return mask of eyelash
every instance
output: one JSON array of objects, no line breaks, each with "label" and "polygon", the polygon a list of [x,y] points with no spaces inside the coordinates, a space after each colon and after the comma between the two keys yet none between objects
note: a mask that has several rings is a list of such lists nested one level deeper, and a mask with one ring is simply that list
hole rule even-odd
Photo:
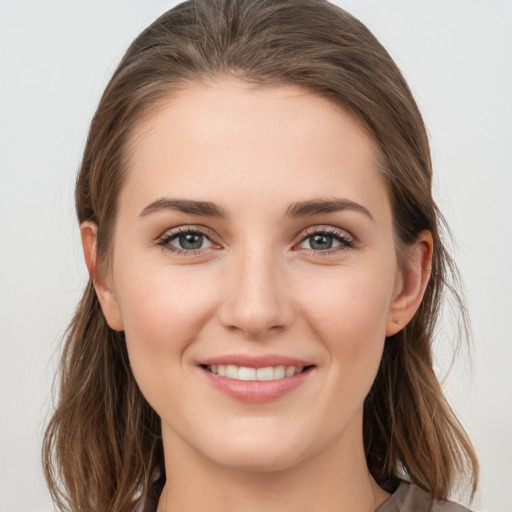
[{"label": "eyelash", "polygon": [[192,256],[201,254],[204,249],[188,250],[178,248],[170,245],[170,242],[182,235],[192,234],[195,235],[201,235],[210,241],[214,245],[211,238],[214,238],[214,234],[210,231],[203,227],[197,227],[187,226],[178,228],[170,232],[167,232],[159,238],[157,245],[160,246],[165,250],[177,255]]},{"label": "eyelash", "polygon": [[302,243],[315,235],[322,235],[331,237],[341,244],[339,246],[331,249],[321,250],[316,251],[312,249],[307,249],[308,253],[315,257],[321,257],[323,256],[341,252],[355,247],[356,243],[355,239],[345,231],[330,227],[331,228],[323,227],[311,227],[313,228],[308,228],[297,245]]},{"label": "eyelash", "polygon": [[[333,249],[320,250],[306,249],[307,252],[315,257],[320,257],[354,248],[357,245],[355,239],[346,232],[335,228],[317,227],[308,228],[300,240],[294,247],[301,244],[316,234],[331,237],[341,244]],[[190,234],[203,236],[215,246],[213,240],[215,234],[203,227],[197,227],[187,226],[178,228],[161,236],[157,242],[157,245],[174,254],[186,256],[193,256],[203,254],[204,249],[187,250],[178,248],[171,245],[169,243],[182,235]]]}]

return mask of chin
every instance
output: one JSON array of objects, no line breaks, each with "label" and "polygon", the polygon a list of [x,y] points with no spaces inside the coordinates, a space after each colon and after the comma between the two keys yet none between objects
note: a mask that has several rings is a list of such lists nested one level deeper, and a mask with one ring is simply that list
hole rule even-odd
[{"label": "chin", "polygon": [[208,444],[200,443],[196,444],[196,449],[209,459],[212,463],[241,472],[256,473],[267,473],[283,471],[296,467],[310,457],[325,451],[325,444],[333,440],[333,432],[325,431],[319,437],[313,433],[310,425],[304,419],[301,426],[295,419],[292,426],[288,420],[280,424],[264,421],[260,422],[253,418],[254,422],[252,430],[247,421],[243,422],[244,428],[231,429],[227,428],[218,431],[214,434],[210,431]]},{"label": "chin", "polygon": [[221,454],[211,454],[210,459],[213,462],[228,469],[249,473],[269,473],[283,471],[295,466],[300,463],[301,458],[297,451],[292,449],[288,450],[276,450],[276,446],[270,447],[264,447],[260,446],[255,448],[254,443],[251,447],[231,447],[228,451]]}]

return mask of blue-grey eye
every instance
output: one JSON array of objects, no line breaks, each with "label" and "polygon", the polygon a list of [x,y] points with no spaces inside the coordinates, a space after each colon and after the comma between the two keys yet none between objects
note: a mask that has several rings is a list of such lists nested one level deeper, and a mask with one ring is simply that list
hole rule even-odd
[{"label": "blue-grey eye", "polygon": [[309,242],[311,249],[316,250],[324,250],[329,249],[333,247],[334,240],[332,235],[321,234],[317,234],[309,237]]},{"label": "blue-grey eye", "polygon": [[320,232],[313,233],[305,236],[299,245],[300,248],[316,251],[316,252],[325,251],[338,248],[348,248],[353,246],[353,240],[342,234],[333,233],[320,231]]},{"label": "blue-grey eye", "polygon": [[206,247],[210,247],[212,244],[208,238],[204,234],[193,232],[188,233],[184,233],[177,235],[168,242],[172,246],[182,250],[195,250],[202,249]]}]

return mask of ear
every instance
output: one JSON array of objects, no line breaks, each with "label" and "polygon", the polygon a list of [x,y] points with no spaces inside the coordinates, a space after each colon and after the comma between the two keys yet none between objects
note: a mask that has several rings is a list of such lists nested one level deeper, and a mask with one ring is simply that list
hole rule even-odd
[{"label": "ear", "polygon": [[407,268],[399,273],[394,299],[391,306],[386,327],[386,336],[392,336],[401,330],[413,317],[420,305],[431,274],[431,266],[433,247],[433,239],[430,231],[422,231],[418,236],[416,241],[410,250]]},{"label": "ear", "polygon": [[120,331],[124,329],[119,307],[118,303],[109,278],[102,273],[97,250],[97,234],[98,228],[96,224],[90,221],[85,221],[80,226],[82,244],[86,265],[93,282],[97,296],[99,301],[105,318],[108,324],[113,330]]}]

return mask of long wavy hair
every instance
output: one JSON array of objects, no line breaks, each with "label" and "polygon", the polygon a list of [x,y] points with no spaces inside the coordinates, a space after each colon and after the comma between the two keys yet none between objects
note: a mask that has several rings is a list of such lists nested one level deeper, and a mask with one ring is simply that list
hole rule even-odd
[{"label": "long wavy hair", "polygon": [[[178,88],[232,76],[255,85],[276,86],[292,84],[300,86],[347,108],[369,131],[380,152],[380,170],[387,183],[391,199],[397,255],[401,265],[407,265],[407,248],[422,230],[431,230],[434,242],[432,272],[422,304],[409,325],[387,339],[379,371],[364,406],[364,443],[368,467],[378,484],[392,493],[399,479],[409,479],[437,498],[446,498],[463,476],[475,492],[479,465],[469,439],[446,400],[433,369],[432,350],[433,335],[446,291],[450,292],[460,306],[463,327],[468,325],[466,311],[460,298],[458,272],[442,241],[443,221],[431,194],[432,173],[429,143],[423,120],[404,78],[387,52],[361,22],[325,0],[188,0],[165,13],[137,37],[127,51],[106,88],[93,119],[76,185],[76,206],[79,222],[92,221],[98,226],[97,249],[104,268],[108,270],[117,199],[123,182],[129,150],[126,143],[138,122]],[[58,402],[45,434],[43,450],[44,471],[58,509],[76,512],[116,512],[132,510],[139,501],[156,492],[165,478],[160,420],[139,391],[131,370],[123,334],[110,329],[103,316],[94,288],[89,281],[68,329],[60,365]]]}]

